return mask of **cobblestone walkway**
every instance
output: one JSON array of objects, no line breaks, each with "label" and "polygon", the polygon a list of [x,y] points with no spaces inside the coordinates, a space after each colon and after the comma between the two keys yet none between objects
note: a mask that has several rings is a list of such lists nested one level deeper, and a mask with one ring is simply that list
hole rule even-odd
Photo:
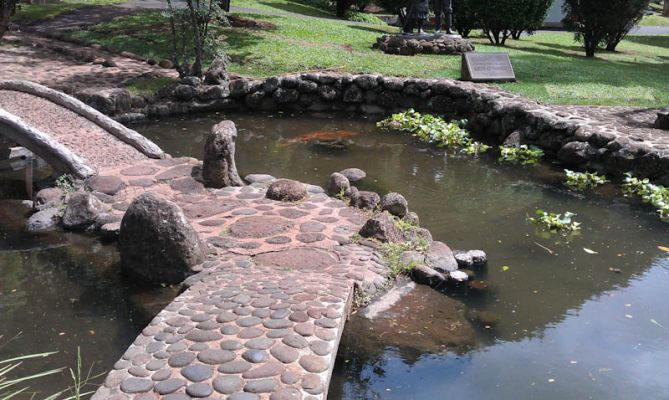
[{"label": "cobblestone walkway", "polygon": [[[2,39],[10,43],[0,45],[0,80],[28,80],[69,93],[88,88],[115,88],[120,86],[129,79],[149,75],[154,76],[177,77],[177,71],[151,66],[144,62],[90,47],[83,47],[73,44],[26,33],[11,32]],[[115,66],[104,67],[102,61],[113,61]]]},{"label": "cobblestone walkway", "polygon": [[352,243],[351,238],[366,220],[365,214],[325,195],[320,187],[308,186],[310,197],[303,202],[289,203],[265,199],[266,185],[258,183],[243,187],[208,190],[199,183],[200,161],[189,158],[148,160],[130,166],[106,169],[99,178],[115,189],[107,199],[118,221],[132,199],[144,191],[157,192],[180,205],[193,226],[213,249],[210,259],[194,269],[199,272],[186,280],[187,289],[152,320],[116,364],[93,399],[149,399],[162,398],[172,400],[196,398],[259,399],[325,399],[339,341],[352,300],[354,286],[358,286],[362,293],[372,294],[386,286],[388,270],[375,250],[361,243]]}]

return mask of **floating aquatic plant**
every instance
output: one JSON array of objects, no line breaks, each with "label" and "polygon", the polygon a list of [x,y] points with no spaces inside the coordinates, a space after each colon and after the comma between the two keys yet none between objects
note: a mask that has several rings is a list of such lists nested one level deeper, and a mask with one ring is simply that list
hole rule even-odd
[{"label": "floating aquatic plant", "polygon": [[569,187],[574,189],[579,190],[591,189],[608,182],[606,176],[595,173],[587,172],[577,172],[565,169],[566,177],[564,184]]},{"label": "floating aquatic plant", "polygon": [[538,163],[540,161],[544,154],[543,150],[535,146],[521,145],[517,147],[513,146],[500,146],[500,161],[524,165],[530,165]]},{"label": "floating aquatic plant", "polygon": [[573,220],[576,214],[571,212],[566,212],[562,214],[550,213],[540,209],[535,212],[536,217],[529,218],[530,222],[552,232],[565,233],[569,233],[580,230],[580,223]]},{"label": "floating aquatic plant", "polygon": [[643,202],[648,203],[656,207],[658,213],[663,220],[669,221],[669,188],[663,186],[650,183],[649,179],[639,179],[628,172],[625,175],[622,186],[622,190],[626,196],[635,196],[640,198]]}]

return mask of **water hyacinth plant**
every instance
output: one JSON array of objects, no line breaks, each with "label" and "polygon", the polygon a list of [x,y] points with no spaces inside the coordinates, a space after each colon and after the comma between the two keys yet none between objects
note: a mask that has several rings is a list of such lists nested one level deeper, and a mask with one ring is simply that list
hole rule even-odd
[{"label": "water hyacinth plant", "polygon": [[644,202],[653,205],[656,209],[661,218],[665,221],[669,221],[669,188],[659,185],[652,184],[648,179],[640,179],[633,176],[628,171],[625,175],[622,186],[622,190],[626,196],[635,196],[640,198]]},{"label": "water hyacinth plant", "polygon": [[580,223],[573,220],[573,218],[577,214],[570,212],[566,212],[562,214],[557,214],[538,209],[535,213],[537,217],[529,218],[529,221],[536,225],[541,227],[549,231],[566,234],[580,230]]},{"label": "water hyacinth plant", "polygon": [[523,165],[532,165],[538,163],[542,158],[544,154],[543,150],[535,146],[521,145],[517,147],[513,146],[499,146],[500,154],[499,161]]},{"label": "water hyacinth plant", "polygon": [[573,189],[579,190],[592,189],[598,186],[608,182],[606,176],[595,173],[587,172],[577,172],[565,169],[566,177],[564,184],[569,187]]},{"label": "water hyacinth plant", "polygon": [[463,152],[470,154],[476,154],[484,152],[489,148],[486,145],[475,141],[471,138],[469,133],[464,127],[464,121],[447,122],[442,118],[427,114],[422,114],[410,108],[408,111],[391,115],[391,116],[377,123],[377,127],[387,130],[392,130],[408,132],[425,142],[433,144],[439,147],[458,147],[463,148]]}]

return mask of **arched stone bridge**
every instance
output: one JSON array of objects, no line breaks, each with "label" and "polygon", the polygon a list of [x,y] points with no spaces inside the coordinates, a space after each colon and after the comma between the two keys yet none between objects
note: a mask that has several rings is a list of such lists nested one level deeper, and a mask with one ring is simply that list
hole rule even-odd
[{"label": "arched stone bridge", "polygon": [[171,158],[150,141],[69,96],[30,82],[3,80],[0,84],[0,132],[41,157],[59,171],[70,173],[92,185],[93,194],[105,202],[107,220],[119,223],[132,199],[147,191],[157,193],[178,204],[197,233],[209,245],[211,252],[206,262],[193,268],[197,273],[186,280],[187,289],[153,319],[116,363],[92,399],[150,399],[183,400],[198,398],[242,400],[265,399],[322,399],[326,397],[339,342],[356,287],[371,295],[386,286],[389,271],[372,243],[353,242],[352,238],[366,220],[366,213],[326,195],[320,187],[308,185],[309,197],[302,202],[282,202],[265,198],[269,178],[260,176],[251,185],[218,190],[206,189],[198,179],[202,162],[191,158]]},{"label": "arched stone bridge", "polygon": [[104,115],[73,97],[29,81],[10,80],[0,82],[0,134],[19,144],[43,159],[59,172],[71,174],[78,178],[85,178],[97,174],[100,169],[139,161],[149,158],[164,158],[165,154],[159,147],[141,135]]}]

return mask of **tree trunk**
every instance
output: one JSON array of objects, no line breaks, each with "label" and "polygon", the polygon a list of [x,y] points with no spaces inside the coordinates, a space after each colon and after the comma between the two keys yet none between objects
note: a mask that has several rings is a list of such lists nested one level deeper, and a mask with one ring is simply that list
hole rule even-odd
[{"label": "tree trunk", "polygon": [[344,18],[346,10],[347,10],[348,2],[347,0],[337,0],[336,3],[336,16],[339,18]]},{"label": "tree trunk", "polygon": [[16,4],[17,0],[0,0],[0,37],[1,39],[8,29],[11,16],[14,14]]},{"label": "tree trunk", "polygon": [[662,15],[666,17],[669,17],[669,0],[664,0],[664,6]]}]

